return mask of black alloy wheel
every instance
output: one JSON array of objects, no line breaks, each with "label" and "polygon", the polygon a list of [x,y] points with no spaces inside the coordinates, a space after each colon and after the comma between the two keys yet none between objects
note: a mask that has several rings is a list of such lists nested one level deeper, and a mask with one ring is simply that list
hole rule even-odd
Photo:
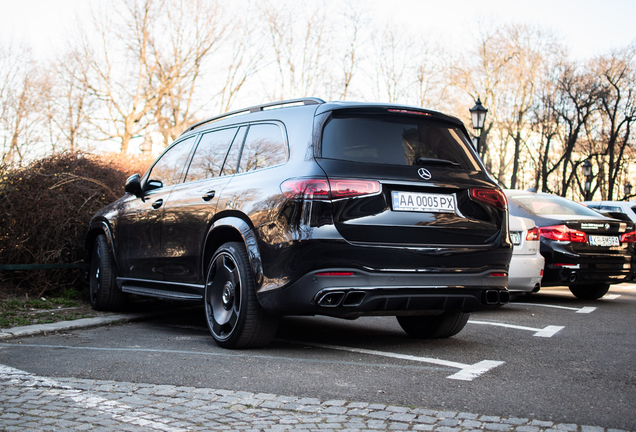
[{"label": "black alloy wheel", "polygon": [[446,311],[441,314],[437,315],[409,316],[397,316],[398,322],[404,331],[410,336],[415,338],[424,339],[447,338],[455,335],[463,329],[467,322],[470,314],[459,311]]},{"label": "black alloy wheel", "polygon": [[276,332],[278,325],[278,318],[267,313],[262,309],[256,297],[254,280],[252,272],[244,245],[238,242],[227,243],[219,248],[210,262],[207,273],[205,285],[205,315],[208,328],[218,345],[225,348],[250,348],[268,345]]},{"label": "black alloy wheel", "polygon": [[126,302],[126,295],[117,286],[116,281],[116,277],[111,250],[104,234],[99,234],[95,240],[93,246],[90,273],[89,288],[89,293],[91,305],[95,310],[112,311],[122,310]]},{"label": "black alloy wheel", "polygon": [[598,299],[604,296],[609,291],[610,285],[603,283],[597,283],[599,284],[581,285],[575,285],[569,286],[570,291],[578,298],[584,300],[593,300]]}]

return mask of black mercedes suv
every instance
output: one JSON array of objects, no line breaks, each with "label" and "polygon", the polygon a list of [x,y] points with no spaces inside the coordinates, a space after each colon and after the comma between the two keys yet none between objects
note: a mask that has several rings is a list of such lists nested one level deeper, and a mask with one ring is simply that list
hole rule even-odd
[{"label": "black mercedes suv", "polygon": [[326,315],[351,319],[365,315],[394,315],[407,334],[423,339],[455,336],[466,324],[468,313],[508,302],[507,280],[512,248],[508,233],[506,196],[483,167],[460,120],[434,111],[401,105],[323,101],[314,97],[255,106],[214,117],[189,127],[142,176],[131,176],[125,185],[126,195],[99,211],[90,222],[86,243],[86,272],[94,309],[120,309],[127,294],[202,301],[209,330],[220,347],[243,348],[266,345],[275,334],[281,315]]}]

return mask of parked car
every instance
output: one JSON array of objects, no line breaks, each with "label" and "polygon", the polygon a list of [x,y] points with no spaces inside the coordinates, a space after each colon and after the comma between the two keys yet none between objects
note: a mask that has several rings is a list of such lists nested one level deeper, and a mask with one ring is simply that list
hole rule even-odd
[{"label": "parked car", "polygon": [[209,331],[220,346],[234,349],[266,345],[276,332],[280,315],[326,315],[351,319],[367,314],[395,316],[404,330],[413,337],[450,337],[463,329],[469,313],[508,302],[507,277],[512,248],[508,235],[506,198],[472,148],[467,130],[458,119],[426,109],[387,104],[325,102],[315,97],[256,106],[213,117],[187,128],[144,174],[131,176],[125,185],[126,195],[99,211],[91,220],[86,241],[86,266],[92,306],[97,309],[114,309],[122,306],[126,294],[203,301]]},{"label": "parked car", "polygon": [[541,281],[543,274],[545,261],[540,252],[540,231],[532,219],[509,215],[510,234],[511,240],[514,246],[513,253],[510,265],[508,289],[512,298],[520,294],[528,294],[538,292],[541,286]]},{"label": "parked car", "polygon": [[555,195],[516,190],[506,190],[511,215],[531,218],[540,229],[540,250],[545,259],[545,265],[542,286],[554,286],[567,285],[575,296],[582,299],[597,299],[606,294],[611,284],[632,280],[634,275],[632,261],[636,239],[634,223],[608,218],[581,204]]},{"label": "parked car", "polygon": [[636,223],[636,200],[631,201],[585,201],[584,204],[588,207],[610,217],[623,220],[631,221]]}]

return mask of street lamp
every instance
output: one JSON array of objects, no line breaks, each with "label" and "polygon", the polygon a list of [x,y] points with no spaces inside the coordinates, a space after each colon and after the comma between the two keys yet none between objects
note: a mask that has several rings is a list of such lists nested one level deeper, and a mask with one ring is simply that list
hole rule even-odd
[{"label": "street lamp", "polygon": [[479,98],[478,98],[474,107],[469,110],[471,114],[472,124],[474,129],[478,131],[478,135],[475,137],[474,142],[477,153],[479,153],[481,130],[484,128],[486,116],[489,109],[484,108]]},{"label": "street lamp", "polygon": [[630,196],[632,191],[632,187],[631,183],[627,182],[624,185],[624,194],[626,199]]},{"label": "street lamp", "polygon": [[589,201],[591,199],[590,195],[592,175],[592,165],[589,159],[586,159],[582,165],[583,169],[583,173],[585,177],[584,192],[585,190],[585,201]]}]

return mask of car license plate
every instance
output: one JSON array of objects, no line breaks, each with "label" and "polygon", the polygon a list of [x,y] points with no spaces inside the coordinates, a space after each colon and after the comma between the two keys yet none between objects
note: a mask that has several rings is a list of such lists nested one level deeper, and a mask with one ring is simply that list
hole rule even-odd
[{"label": "car license plate", "polygon": [[454,195],[423,193],[392,191],[393,211],[400,211],[435,212],[440,213],[455,213],[456,204]]},{"label": "car license plate", "polygon": [[589,244],[593,246],[602,246],[606,247],[613,246],[620,246],[620,242],[618,236],[597,236],[589,235]]},{"label": "car license plate", "polygon": [[510,232],[510,237],[513,244],[514,245],[520,245],[521,241],[521,233],[519,232]]}]

